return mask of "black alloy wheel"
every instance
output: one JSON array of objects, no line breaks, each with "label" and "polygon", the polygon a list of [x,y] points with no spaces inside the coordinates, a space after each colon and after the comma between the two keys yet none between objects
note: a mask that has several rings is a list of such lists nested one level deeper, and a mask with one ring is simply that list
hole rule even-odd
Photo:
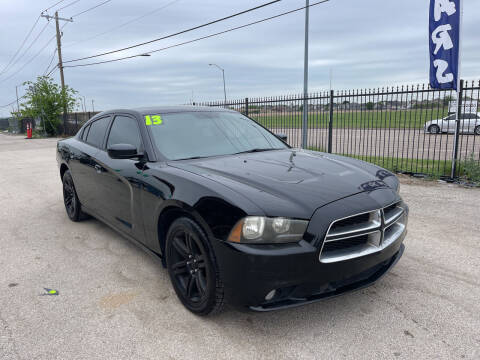
[{"label": "black alloy wheel", "polygon": [[166,251],[167,257],[167,266],[172,284],[179,298],[186,307],[195,314],[204,315],[219,311],[223,303],[223,287],[219,278],[214,256],[207,237],[201,228],[193,221],[188,218],[183,217],[176,220],[171,226],[167,235]]},{"label": "black alloy wheel", "polygon": [[76,222],[81,220],[81,206],[76,193],[73,181],[73,179],[69,170],[67,170],[64,174],[62,179],[63,183],[63,191],[64,203],[66,210],[68,216],[71,220]]},{"label": "black alloy wheel", "polygon": [[438,134],[440,133],[440,129],[438,125],[430,125],[428,129],[429,133],[434,134]]}]

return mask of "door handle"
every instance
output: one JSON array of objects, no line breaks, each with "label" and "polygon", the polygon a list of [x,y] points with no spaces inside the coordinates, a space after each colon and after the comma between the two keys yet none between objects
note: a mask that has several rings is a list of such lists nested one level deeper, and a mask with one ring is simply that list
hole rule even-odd
[{"label": "door handle", "polygon": [[97,164],[97,165],[94,166],[96,170],[97,173],[102,173],[102,168],[101,166]]}]

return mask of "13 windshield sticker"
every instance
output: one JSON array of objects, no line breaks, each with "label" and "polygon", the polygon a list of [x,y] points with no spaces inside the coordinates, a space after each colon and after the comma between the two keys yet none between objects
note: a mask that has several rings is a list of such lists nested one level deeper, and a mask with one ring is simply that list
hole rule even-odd
[{"label": "13 windshield sticker", "polygon": [[148,126],[155,125],[159,125],[163,124],[163,121],[160,115],[146,115],[145,118],[145,124]]}]

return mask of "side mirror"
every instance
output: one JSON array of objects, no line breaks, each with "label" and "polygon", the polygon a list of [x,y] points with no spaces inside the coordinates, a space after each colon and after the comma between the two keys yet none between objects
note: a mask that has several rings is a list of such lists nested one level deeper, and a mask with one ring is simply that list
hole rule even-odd
[{"label": "side mirror", "polygon": [[129,159],[138,157],[143,155],[138,153],[137,149],[134,145],[128,144],[113,144],[108,147],[107,151],[109,156],[113,159]]},{"label": "side mirror", "polygon": [[276,137],[285,142],[287,142],[288,138],[289,137],[285,134],[276,134],[275,133]]}]

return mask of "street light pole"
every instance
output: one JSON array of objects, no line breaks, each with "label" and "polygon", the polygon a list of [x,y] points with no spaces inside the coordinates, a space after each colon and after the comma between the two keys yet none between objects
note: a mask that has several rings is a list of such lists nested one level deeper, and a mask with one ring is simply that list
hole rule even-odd
[{"label": "street light pole", "polygon": [[305,42],[304,65],[304,91],[303,98],[304,96],[303,107],[302,135],[302,148],[308,148],[308,138],[307,134],[308,128],[308,102],[307,98],[308,94],[308,57],[309,35],[309,0],[306,0],[305,15]]},{"label": "street light pole", "polygon": [[214,66],[218,68],[218,69],[222,71],[223,80],[224,94],[224,103],[226,106],[227,101],[226,90],[225,77],[225,73],[224,69],[219,66],[216,64],[209,64],[209,66]]}]

